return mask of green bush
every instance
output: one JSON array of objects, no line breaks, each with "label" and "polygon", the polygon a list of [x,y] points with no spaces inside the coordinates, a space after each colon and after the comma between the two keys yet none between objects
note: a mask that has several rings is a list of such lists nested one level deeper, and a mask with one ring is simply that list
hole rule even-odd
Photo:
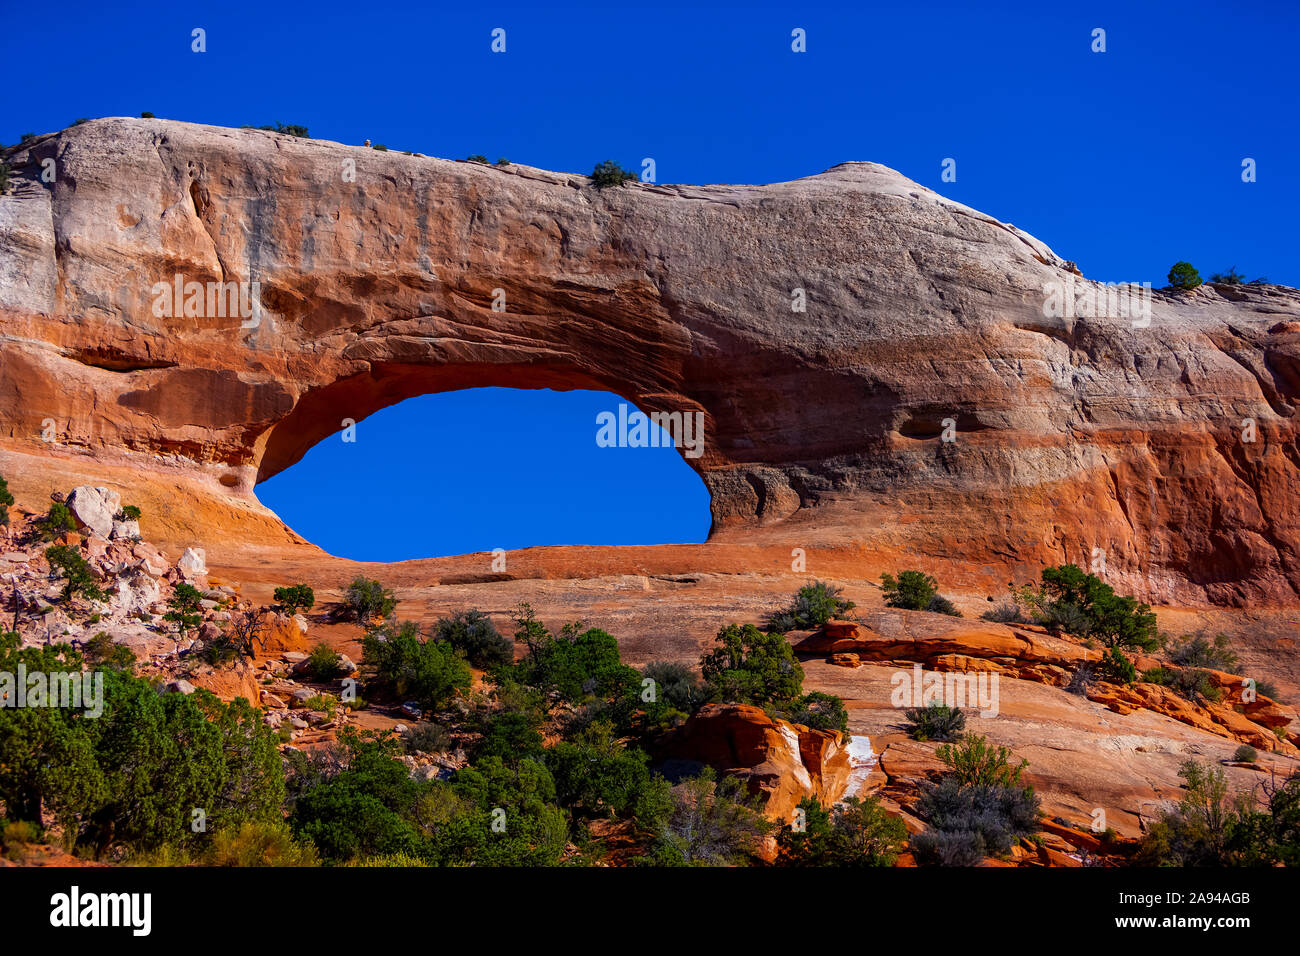
[{"label": "green bush", "polygon": [[964,784],[955,776],[949,775],[936,784],[925,786],[915,809],[930,829],[914,838],[911,845],[920,865],[973,865],[987,855],[1001,855],[1010,851],[1015,840],[1039,831],[1040,803],[1031,788],[1008,784],[980,783]]},{"label": "green bush", "polygon": [[747,865],[758,852],[763,839],[772,829],[772,824],[757,811],[754,800],[740,781],[733,777],[718,780],[715,772],[710,767],[697,777],[687,781],[672,792],[672,805],[666,812],[661,811],[653,827],[653,844],[646,862],[662,866],[710,866]]},{"label": "green bush", "polygon": [[[0,526],[7,526],[10,520],[9,515],[8,508],[14,504],[15,500],[8,487],[7,481],[0,475]],[[0,181],[0,192],[3,192],[3,183]]]},{"label": "green bush", "polygon": [[274,600],[286,614],[294,615],[302,611],[309,611],[315,605],[314,590],[306,584],[299,583],[289,587],[282,587],[274,589]]},{"label": "green bush", "polygon": [[1212,641],[1203,635],[1186,636],[1171,648],[1169,658],[1173,663],[1183,667],[1208,668],[1233,673],[1239,665],[1239,657],[1230,649],[1230,638],[1225,634],[1219,633]]},{"label": "green bush", "polygon": [[53,571],[65,579],[63,594],[64,599],[70,601],[80,594],[93,601],[102,601],[105,596],[102,590],[96,585],[93,570],[77,549],[66,545],[55,545],[46,549],[45,557]]},{"label": "green bush", "polygon": [[283,822],[244,821],[238,828],[220,831],[214,834],[212,847],[205,861],[208,865],[222,867],[309,867],[319,865],[319,858],[313,845],[296,841],[289,827]]},{"label": "green bush", "polygon": [[164,620],[176,624],[179,637],[182,641],[187,632],[198,627],[202,620],[201,611],[202,593],[195,587],[187,583],[180,583],[175,588],[172,596],[167,602],[170,610],[163,615]]},{"label": "green bush", "polygon": [[1254,763],[1258,756],[1256,749],[1248,744],[1243,744],[1236,749],[1232,758],[1234,762],[1250,763]]},{"label": "green bush", "polygon": [[1108,647],[1152,649],[1159,643],[1156,616],[1147,604],[1139,603],[1131,597],[1117,595],[1111,587],[1092,574],[1086,574],[1074,564],[1042,570],[1042,587],[1037,593],[1023,591],[1020,598],[1038,609],[1038,619],[1053,629],[1073,634],[1078,637],[1098,639]]},{"label": "green bush", "polygon": [[440,618],[433,626],[432,639],[445,641],[463,653],[470,663],[477,667],[485,669],[513,662],[513,643],[501,635],[489,617],[477,609],[467,611]]},{"label": "green bush", "polygon": [[147,111],[143,111],[140,115],[141,118],[155,118],[155,114],[151,112]]},{"label": "green bush", "polygon": [[658,661],[647,664],[642,670],[642,676],[654,682],[654,700],[646,703],[651,707],[657,705],[690,715],[706,701],[705,690],[689,667],[678,662]]},{"label": "green bush", "polygon": [[951,775],[961,786],[994,786],[1009,787],[1018,786],[1021,774],[1028,762],[1023,760],[1018,766],[1012,767],[1009,762],[1010,751],[1006,748],[989,744],[986,738],[980,735],[967,734],[954,744],[945,744],[937,748],[936,754],[952,771]]},{"label": "green bush", "polygon": [[138,521],[142,515],[141,509],[137,506],[133,505],[126,505],[120,509],[115,518],[121,521]]},{"label": "green bush", "polygon": [[889,573],[882,574],[882,588],[887,606],[915,610],[921,610],[953,616],[961,616],[951,601],[939,595],[937,580],[918,570],[907,570],[900,573],[897,580]]},{"label": "green bush", "polygon": [[511,165],[510,161],[504,157],[499,157],[495,164],[496,166],[501,167],[506,167]]},{"label": "green bush", "polygon": [[598,722],[581,731],[574,740],[556,743],[546,754],[545,763],[554,776],[557,798],[560,805],[582,815],[592,816],[621,814],[632,809],[643,789],[649,784],[648,756],[638,749],[625,747],[613,737],[611,724]]},{"label": "green bush", "polygon": [[780,715],[791,722],[804,725],[816,730],[837,730],[843,734],[848,735],[847,711],[842,699],[837,696],[821,692],[811,692],[783,708]]},{"label": "green bush", "polygon": [[907,709],[903,714],[908,723],[907,732],[914,740],[950,742],[958,739],[965,727],[966,719],[960,708],[952,707],[938,702],[933,702],[927,706]]},{"label": "green bush", "polygon": [[39,535],[43,540],[52,541],[69,532],[77,531],[77,522],[70,509],[62,502],[54,502],[46,515],[37,520],[36,524]]},{"label": "green bush", "polygon": [[363,639],[364,663],[373,670],[379,683],[389,688],[399,699],[415,699],[428,709],[436,709],[444,705],[456,692],[467,692],[472,684],[472,675],[466,662],[448,642],[423,639],[416,623],[390,621],[369,631]]},{"label": "green bush", "polygon": [[1202,281],[1198,272],[1191,264],[1185,261],[1179,261],[1172,266],[1168,275],[1169,286],[1184,290],[1191,290],[1201,285]]},{"label": "green bush", "polygon": [[716,648],[701,658],[701,672],[710,689],[710,696],[714,699],[732,703],[762,704],[787,702],[801,696],[804,673],[790,645],[781,634],[765,633],[752,625],[731,624],[718,631]]},{"label": "green bush", "polygon": [[1135,666],[1129,658],[1117,647],[1111,647],[1098,664],[1098,673],[1104,679],[1115,683],[1130,684],[1136,681],[1138,674]]},{"label": "green bush", "polygon": [[308,668],[317,681],[332,681],[342,673],[341,656],[338,652],[322,643],[317,643],[312,649],[308,658]]},{"label": "green bush", "polygon": [[624,169],[618,164],[610,160],[596,164],[590,176],[593,183],[598,189],[622,185],[624,182],[637,179],[637,174]]},{"label": "green bush", "polygon": [[983,620],[998,623],[1025,623],[1026,619],[1022,609],[1019,605],[1013,602],[1004,602],[984,612],[979,616]]},{"label": "green bush", "polygon": [[488,160],[487,157],[481,154],[474,154],[467,157],[465,161],[484,164],[488,164]]},{"label": "green bush", "polygon": [[617,639],[601,629],[582,630],[581,623],[566,624],[558,635],[551,634],[536,620],[530,607],[525,604],[521,608],[516,639],[526,644],[529,653],[513,669],[519,682],[544,690],[557,691],[566,701],[577,702],[593,697],[607,700],[622,697],[640,686],[640,676],[634,669],[622,664]]},{"label": "green bush", "polygon": [[394,611],[397,602],[391,590],[386,589],[376,580],[358,576],[352,582],[345,591],[341,606],[341,610],[345,616],[353,617],[361,623],[366,624],[375,618],[385,619],[391,616]]},{"label": "green bush", "polygon": [[908,834],[902,821],[886,813],[875,798],[860,799],[854,796],[827,810],[815,798],[806,797],[798,805],[803,817],[801,828],[783,827],[777,834],[778,865],[797,867],[891,867],[907,844]]},{"label": "green bush", "polygon": [[[118,669],[102,669],[103,714],[88,720],[80,709],[52,707],[0,708],[0,797],[10,818],[56,820],[68,845],[99,857],[129,855],[166,845],[195,848],[203,838],[191,830],[191,808],[205,808],[209,827],[218,832],[250,820],[269,822],[280,819],[285,790],[277,741],[258,711],[239,698],[227,705],[202,689],[193,695],[159,694],[150,682]],[[0,636],[0,671],[14,673],[20,663],[30,672],[79,674],[84,662],[67,646],[21,649],[15,635]]]},{"label": "green bush", "polygon": [[1149,826],[1133,862],[1140,866],[1208,866],[1212,867],[1300,865],[1300,774],[1293,774],[1281,784],[1265,783],[1261,792],[1263,807],[1254,792],[1231,794],[1225,770],[1215,764],[1186,761],[1179,771],[1187,789],[1176,807],[1163,812],[1158,820]]},{"label": "green bush", "polygon": [[882,588],[887,606],[915,610],[926,610],[938,591],[938,586],[935,578],[917,570],[904,570],[896,579],[892,574],[886,573],[882,575]]},{"label": "green bush", "polygon": [[798,589],[791,606],[770,616],[768,623],[769,630],[783,633],[792,630],[816,629],[832,618],[839,617],[856,606],[853,602],[840,598],[841,588],[819,581]]}]

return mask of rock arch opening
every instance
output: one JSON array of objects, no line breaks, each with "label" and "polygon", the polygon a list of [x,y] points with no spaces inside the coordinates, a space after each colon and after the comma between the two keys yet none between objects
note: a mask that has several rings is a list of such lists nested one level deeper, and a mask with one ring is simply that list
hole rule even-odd
[{"label": "rock arch opening", "polygon": [[[340,416],[313,420],[339,422],[337,430],[299,454],[299,440],[269,438],[266,456],[278,467],[291,452],[295,460],[258,483],[256,496],[298,534],[336,556],[367,561],[394,561],[550,545],[648,545],[704,542],[711,528],[710,496],[701,475],[690,466],[689,449],[675,447],[670,435],[651,421],[641,442],[625,427],[621,442],[617,423],[639,414],[635,404],[601,389],[474,387],[446,390],[403,399],[372,414],[347,416],[347,394],[329,399]],[[602,433],[601,420],[616,424]]]}]

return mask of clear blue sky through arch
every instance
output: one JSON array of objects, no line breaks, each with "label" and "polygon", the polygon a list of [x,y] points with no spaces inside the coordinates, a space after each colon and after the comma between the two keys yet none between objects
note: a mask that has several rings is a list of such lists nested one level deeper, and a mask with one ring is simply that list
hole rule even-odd
[{"label": "clear blue sky through arch", "polygon": [[297,532],[331,553],[359,560],[386,561],[552,544],[654,544],[703,542],[710,527],[709,495],[702,480],[660,429],[658,447],[600,447],[597,415],[636,408],[610,392],[480,388],[426,395],[385,408],[356,424],[352,442],[337,433],[314,446],[300,462],[257,486],[257,496]]}]

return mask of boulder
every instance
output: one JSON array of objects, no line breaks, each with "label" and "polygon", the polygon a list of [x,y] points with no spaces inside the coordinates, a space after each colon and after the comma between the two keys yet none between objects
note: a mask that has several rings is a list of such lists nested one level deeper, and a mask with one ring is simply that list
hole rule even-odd
[{"label": "boulder", "polygon": [[770,717],[758,707],[736,704],[709,704],[699,710],[658,749],[656,756],[664,760],[695,762],[716,768],[720,775],[733,775],[743,780],[758,799],[764,814],[775,821],[789,822],[798,803],[805,797],[815,797],[828,806],[842,798],[849,785],[853,765],[846,744],[839,732],[818,730]]},{"label": "boulder", "polygon": [[114,518],[120,508],[121,500],[120,494],[106,488],[83,485],[74,489],[67,499],[67,505],[82,530],[88,530],[104,539],[108,539],[112,535]]}]

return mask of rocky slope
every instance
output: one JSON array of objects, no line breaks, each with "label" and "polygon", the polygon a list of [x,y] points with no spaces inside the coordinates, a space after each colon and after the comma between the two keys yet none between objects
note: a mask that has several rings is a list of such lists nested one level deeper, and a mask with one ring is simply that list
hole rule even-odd
[{"label": "rocky slope", "polygon": [[[610,388],[647,411],[704,413],[704,453],[691,459],[712,492],[715,544],[757,545],[786,556],[796,546],[827,563],[851,557],[887,566],[906,553],[965,588],[995,591],[1018,571],[1105,552],[1111,583],[1159,604],[1295,607],[1299,602],[1300,485],[1293,413],[1300,394],[1300,296],[1274,285],[1155,295],[1147,327],[1124,318],[1044,318],[1045,287],[1081,279],[1040,241],[870,163],[848,163],[807,179],[765,186],[632,185],[596,191],[583,176],[407,156],[250,130],[219,129],[159,120],[100,119],[10,150],[15,185],[0,201],[0,468],[35,497],[76,482],[135,487],[165,541],[215,539],[238,527],[238,541],[292,552],[301,544],[253,498],[254,483],[293,464],[312,444],[384,406],[419,393],[480,385]],[[155,283],[259,282],[257,319],[201,313],[160,318]],[[677,572],[708,567],[708,554],[678,564]],[[956,442],[942,441],[945,418],[954,420]],[[1242,441],[1244,419],[1253,420],[1257,441]],[[792,311],[796,288],[806,296],[806,311]],[[53,184],[38,175],[54,159]]]}]

